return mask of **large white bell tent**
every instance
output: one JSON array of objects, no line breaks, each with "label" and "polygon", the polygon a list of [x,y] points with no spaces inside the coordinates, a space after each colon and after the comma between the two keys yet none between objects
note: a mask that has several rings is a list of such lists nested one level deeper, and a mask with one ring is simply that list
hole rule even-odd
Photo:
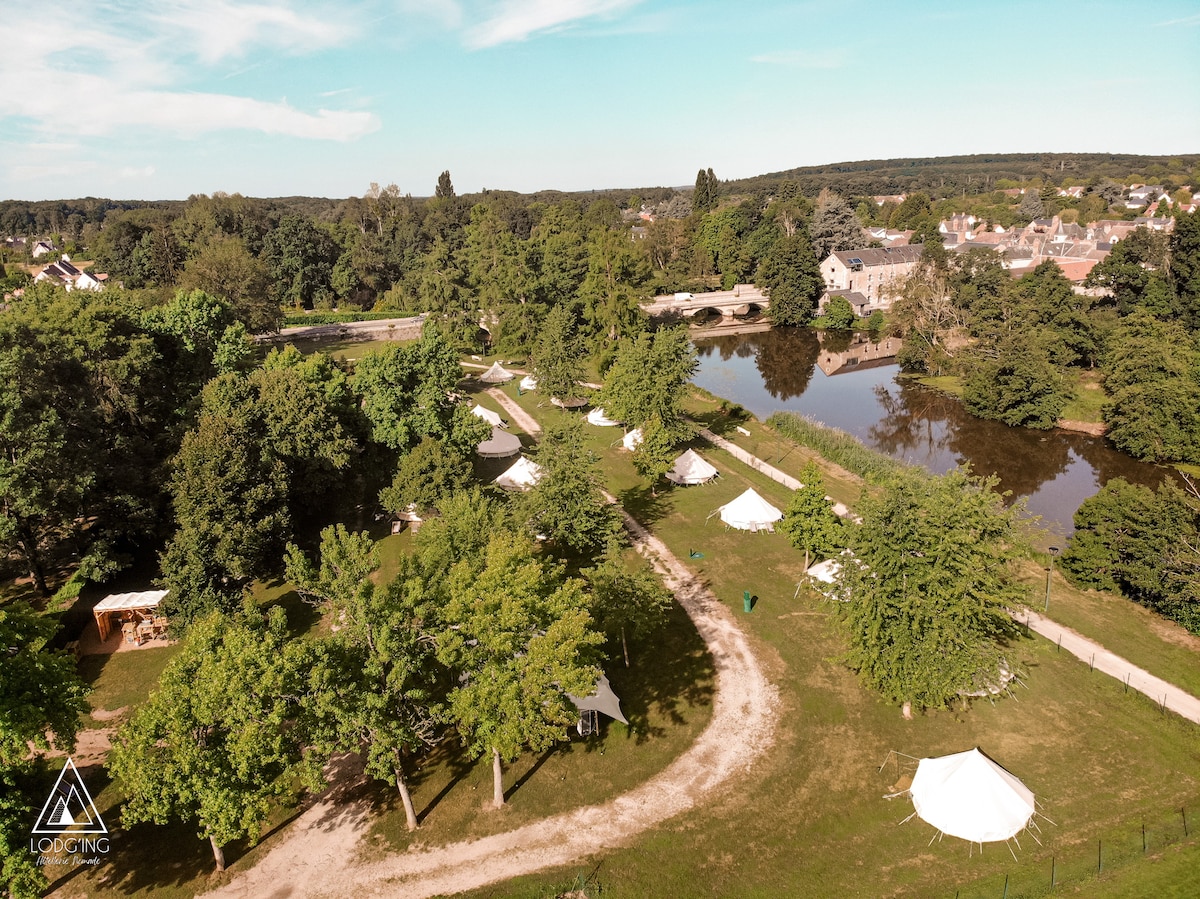
[{"label": "large white bell tent", "polygon": [[520,390],[536,390],[537,386],[537,379],[532,375],[525,375],[519,383]]},{"label": "large white bell tent", "polygon": [[598,407],[593,409],[587,414],[586,419],[590,424],[602,427],[609,427],[621,425],[621,423],[608,417],[605,413],[604,409]]},{"label": "large white bell tent", "polygon": [[718,476],[719,471],[692,449],[688,449],[676,459],[671,469],[665,475],[668,480],[679,485],[695,485],[705,483]]},{"label": "large white bell tent", "polygon": [[472,414],[486,421],[494,427],[505,427],[506,425],[501,415],[498,413],[481,406],[477,404],[471,411]]},{"label": "large white bell tent", "polygon": [[773,523],[783,518],[783,513],[768,502],[751,487],[730,502],[720,507],[709,515],[719,514],[720,519],[727,525],[736,529],[756,532],[764,530],[773,532]]},{"label": "large white bell tent", "polygon": [[543,473],[542,468],[522,455],[511,467],[495,479],[494,483],[507,490],[528,490],[539,481]]},{"label": "large white bell tent", "polygon": [[477,454],[485,458],[501,458],[510,456],[520,452],[522,446],[519,437],[493,426],[490,438],[480,443],[476,449]]},{"label": "large white bell tent", "polygon": [[1034,794],[1016,777],[977,748],[941,757],[921,759],[908,791],[914,806],[914,814],[933,826],[940,832],[976,843],[1004,841],[1014,837],[1029,826],[1036,811]]},{"label": "large white bell tent", "polygon": [[479,380],[486,383],[495,384],[504,383],[512,380],[515,376],[500,365],[499,361],[496,361],[488,370],[479,376]]}]

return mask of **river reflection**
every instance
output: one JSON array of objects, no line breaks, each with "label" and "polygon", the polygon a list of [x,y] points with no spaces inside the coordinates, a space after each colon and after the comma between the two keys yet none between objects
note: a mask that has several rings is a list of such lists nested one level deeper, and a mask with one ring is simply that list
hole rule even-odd
[{"label": "river reflection", "polygon": [[821,336],[804,329],[778,329],[766,332],[695,339],[701,365],[694,383],[717,395],[738,402],[762,420],[777,410],[796,411],[855,435],[869,447],[940,474],[967,462],[976,474],[997,474],[1003,489],[1026,499],[1028,507],[1054,534],[1069,534],[1075,509],[1112,477],[1118,477],[1156,487],[1164,470],[1134,460],[1112,449],[1103,438],[1057,430],[1046,432],[1008,426],[970,416],[957,399],[897,377],[898,369],[892,360],[900,341],[871,342],[867,335],[833,334]]}]

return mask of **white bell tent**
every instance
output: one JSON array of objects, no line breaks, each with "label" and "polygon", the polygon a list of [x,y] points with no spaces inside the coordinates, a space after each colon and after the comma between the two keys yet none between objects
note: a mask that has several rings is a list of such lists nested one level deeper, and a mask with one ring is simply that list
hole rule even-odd
[{"label": "white bell tent", "polygon": [[783,518],[783,513],[768,502],[751,487],[733,500],[714,511],[709,517],[719,513],[721,520],[727,525],[736,529],[757,532],[763,530],[773,532],[773,523]]},{"label": "white bell tent", "polygon": [[643,442],[644,438],[643,432],[641,428],[636,428],[626,433],[622,439],[622,444],[625,449],[631,452],[635,450]]},{"label": "white bell tent", "polygon": [[500,414],[477,404],[471,411],[472,414],[486,421],[494,427],[506,427],[506,423]]},{"label": "white bell tent", "polygon": [[506,490],[528,490],[538,482],[542,476],[543,472],[542,468],[522,455],[511,467],[495,479],[494,483]]},{"label": "white bell tent", "polygon": [[976,843],[1004,841],[1014,837],[1029,826],[1036,811],[1034,794],[1017,778],[977,748],[941,757],[921,759],[908,792],[913,802],[914,814],[943,833]]},{"label": "white bell tent", "polygon": [[537,381],[535,377],[531,375],[525,375],[519,383],[520,390],[536,390],[537,386]]},{"label": "white bell tent", "polygon": [[618,426],[622,423],[612,419],[607,416],[603,408],[598,407],[593,409],[587,414],[586,419],[590,424],[601,427],[609,427]]},{"label": "white bell tent", "polygon": [[512,380],[515,376],[500,365],[499,361],[496,361],[488,370],[479,376],[479,380],[491,384],[505,383]]},{"label": "white bell tent", "polygon": [[695,485],[705,483],[718,476],[719,471],[692,449],[688,449],[679,457],[675,461],[671,469],[665,475],[668,480],[678,485]]},{"label": "white bell tent", "polygon": [[588,399],[581,397],[570,397],[566,398],[552,397],[551,404],[563,409],[577,409],[588,405]]},{"label": "white bell tent", "polygon": [[477,454],[485,458],[501,458],[514,455],[521,451],[522,446],[519,437],[494,426],[490,438],[480,443],[476,449]]}]

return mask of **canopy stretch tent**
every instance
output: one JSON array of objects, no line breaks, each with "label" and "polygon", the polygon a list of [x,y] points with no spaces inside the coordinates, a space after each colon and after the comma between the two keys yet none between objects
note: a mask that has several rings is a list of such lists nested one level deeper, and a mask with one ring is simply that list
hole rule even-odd
[{"label": "canopy stretch tent", "polygon": [[486,383],[496,384],[508,382],[514,378],[514,375],[502,367],[498,361],[497,361],[485,372],[479,376],[480,380]]},{"label": "canopy stretch tent", "polygon": [[581,712],[595,710],[627,725],[629,723],[623,715],[621,711],[619,698],[614,693],[606,676],[601,674],[593,693],[586,697],[578,697],[570,694],[566,696]]},{"label": "canopy stretch tent", "polygon": [[154,612],[164,597],[168,594],[169,590],[159,590],[114,594],[104,597],[93,609],[101,642],[106,640],[116,626],[126,623],[135,623],[156,619]]},{"label": "canopy stretch tent", "polygon": [[477,404],[471,411],[472,414],[486,421],[494,427],[506,427],[506,423],[503,419],[500,414],[485,408]]},{"label": "canopy stretch tent", "polygon": [[636,428],[625,434],[622,440],[623,447],[627,450],[632,452],[643,442],[644,438],[643,432],[641,428]]},{"label": "canopy stretch tent", "polygon": [[943,833],[977,843],[1008,840],[1026,828],[1036,810],[1034,794],[1017,778],[976,748],[971,750],[941,757],[921,759],[909,791],[916,815]]},{"label": "canopy stretch tent", "polygon": [[688,449],[679,457],[675,461],[671,470],[666,473],[667,480],[679,485],[693,485],[705,483],[718,476],[719,471],[692,449]]},{"label": "canopy stretch tent", "polygon": [[520,452],[522,445],[518,437],[494,426],[490,438],[480,443],[476,450],[477,454],[485,458],[500,458],[510,456]]},{"label": "canopy stretch tent", "polygon": [[565,398],[551,397],[551,404],[564,409],[576,409],[588,405],[588,399],[580,397],[573,397]]},{"label": "canopy stretch tent", "polygon": [[507,470],[495,479],[494,483],[505,489],[512,490],[528,490],[538,482],[544,473],[540,466],[523,456]]},{"label": "canopy stretch tent", "polygon": [[603,408],[598,407],[593,409],[587,414],[586,418],[588,422],[596,426],[604,427],[619,426],[621,423],[606,416]]},{"label": "canopy stretch tent", "polygon": [[537,380],[531,375],[525,375],[519,383],[520,390],[536,390],[537,386]]},{"label": "canopy stretch tent", "polygon": [[735,499],[720,507],[711,514],[719,513],[722,521],[732,528],[754,532],[762,530],[773,532],[773,523],[783,518],[783,513],[765,500],[751,487]]}]

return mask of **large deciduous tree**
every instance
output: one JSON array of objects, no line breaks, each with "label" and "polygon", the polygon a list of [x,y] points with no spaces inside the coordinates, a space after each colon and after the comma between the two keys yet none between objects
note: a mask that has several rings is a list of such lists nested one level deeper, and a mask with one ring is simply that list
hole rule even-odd
[{"label": "large deciduous tree", "polygon": [[561,568],[539,557],[531,540],[524,536],[501,532],[489,539],[483,560],[462,560],[449,572],[438,640],[438,658],[462,678],[449,696],[448,713],[470,753],[492,755],[494,780],[493,803],[498,808],[505,804],[502,763],[514,761],[523,750],[545,751],[564,738],[566,726],[574,722],[578,714],[566,694],[587,695],[593,691],[600,672],[595,663],[597,648],[604,637],[594,630],[581,581],[564,578]]},{"label": "large deciduous tree", "polygon": [[574,317],[567,307],[560,305],[551,309],[544,322],[541,334],[531,358],[533,371],[538,383],[539,390],[559,399],[576,399],[581,394],[581,384],[585,375],[583,344],[579,337]]},{"label": "large deciduous tree", "polygon": [[613,542],[607,548],[604,555],[596,565],[581,572],[590,589],[591,597],[590,613],[598,629],[611,639],[619,637],[626,667],[630,667],[629,638],[646,638],[664,625],[667,612],[673,600],[671,593],[664,587],[647,562],[638,559],[632,566],[623,558],[622,549],[619,543]]},{"label": "large deciduous tree", "polygon": [[814,463],[808,462],[800,474],[801,486],[793,492],[780,527],[794,547],[805,552],[805,570],[809,567],[810,557],[814,554],[827,558],[842,548],[846,539],[842,521],[833,511],[830,501],[826,498],[824,483],[819,470]]},{"label": "large deciduous tree", "polygon": [[698,368],[697,354],[684,327],[662,329],[622,341],[612,365],[607,372],[599,400],[610,417],[624,422],[631,427],[641,427],[656,414],[677,439],[685,436],[682,405],[688,384]]},{"label": "large deciduous tree", "polygon": [[241,837],[256,839],[267,819],[272,801],[293,789],[296,777],[312,790],[319,786],[320,758],[305,751],[308,735],[301,709],[312,659],[311,644],[289,640],[282,610],[276,609],[269,623],[212,615],[194,625],[180,652],[167,667],[156,690],[117,734],[109,762],[110,769],[128,796],[121,817],[126,826],[141,822],[164,824],[170,820],[193,821],[212,847],[216,870],[225,870],[224,845]]},{"label": "large deciduous tree", "polygon": [[778,240],[763,259],[756,282],[768,290],[770,298],[769,317],[778,325],[799,326],[808,324],[815,312],[818,299],[825,286],[817,258],[807,234],[803,228],[797,228],[793,233]]},{"label": "large deciduous tree", "polygon": [[1016,580],[1013,564],[1026,545],[1019,521],[1019,505],[1006,508],[1003,497],[994,491],[997,478],[975,478],[962,468],[940,477],[910,476],[890,486],[880,495],[865,498],[861,506],[862,524],[848,529],[853,557],[841,568],[837,592],[847,600],[834,606],[848,649],[845,659],[866,684],[905,709],[939,707],[967,692],[999,684],[1007,643],[1018,633],[1005,609],[1025,601],[1025,590]]}]

